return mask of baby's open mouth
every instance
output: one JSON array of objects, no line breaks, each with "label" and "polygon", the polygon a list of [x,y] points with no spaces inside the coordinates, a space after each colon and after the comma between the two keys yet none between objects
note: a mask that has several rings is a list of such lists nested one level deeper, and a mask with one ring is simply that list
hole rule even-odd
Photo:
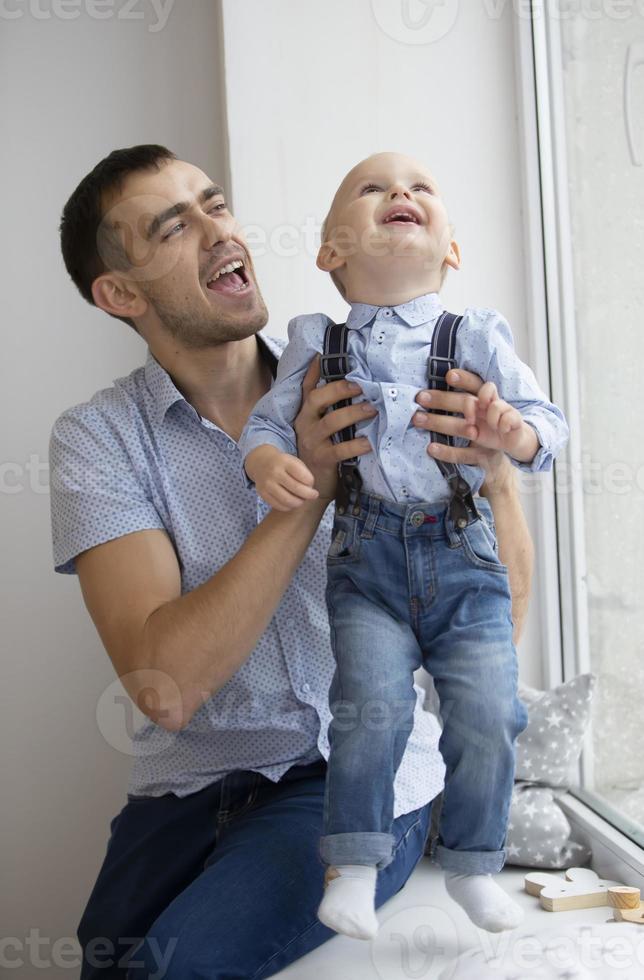
[{"label": "baby's open mouth", "polygon": [[399,223],[421,225],[420,217],[414,208],[402,205],[390,209],[385,215],[383,221],[384,224]]},{"label": "baby's open mouth", "polygon": [[235,292],[243,289],[247,286],[249,282],[243,261],[237,259],[231,261],[227,264],[215,272],[207,282],[206,285],[209,290],[221,293],[226,293]]},{"label": "baby's open mouth", "polygon": [[402,213],[403,214],[397,214],[390,217],[386,218],[384,223],[398,222],[401,221],[405,223],[412,223],[419,224],[418,219],[411,215]]}]

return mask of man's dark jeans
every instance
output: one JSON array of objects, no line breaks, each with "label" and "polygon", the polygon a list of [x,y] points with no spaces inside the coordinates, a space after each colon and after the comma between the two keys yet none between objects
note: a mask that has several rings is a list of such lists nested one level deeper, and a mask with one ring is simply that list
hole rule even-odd
[{"label": "man's dark jeans", "polygon": [[[181,799],[172,794],[156,798],[131,798],[113,821],[105,859],[77,932],[84,952],[81,979],[186,980],[193,978],[255,980],[272,976],[336,934],[317,920],[325,869],[317,851],[322,827],[326,762],[290,768],[277,784],[251,771],[237,771],[207,788]],[[431,803],[394,820],[394,859],[378,876],[376,903],[378,907],[403,887],[422,855],[429,827]]]}]

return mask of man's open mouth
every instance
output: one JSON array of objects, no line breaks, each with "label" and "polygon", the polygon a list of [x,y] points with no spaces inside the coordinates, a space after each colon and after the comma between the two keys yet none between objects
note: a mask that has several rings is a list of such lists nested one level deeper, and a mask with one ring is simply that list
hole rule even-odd
[{"label": "man's open mouth", "polygon": [[211,276],[206,285],[209,290],[220,293],[231,293],[240,291],[246,288],[249,283],[249,279],[245,269],[244,262],[239,259],[235,259],[220,268]]}]

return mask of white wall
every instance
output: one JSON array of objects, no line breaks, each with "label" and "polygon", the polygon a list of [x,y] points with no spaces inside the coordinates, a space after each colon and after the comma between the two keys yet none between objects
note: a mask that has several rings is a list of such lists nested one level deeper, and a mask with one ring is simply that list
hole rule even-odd
[{"label": "white wall", "polygon": [[[2,320],[0,458],[2,467],[2,714],[0,750],[4,772],[2,818],[2,935],[23,938],[32,927],[51,939],[73,935],[103,857],[110,819],[123,805],[130,758],[110,747],[100,735],[95,716],[97,699],[115,675],[83,605],[77,579],[53,574],[46,474],[30,476],[25,467],[32,456],[43,465],[47,460],[49,430],[57,414],[142,363],[146,351],[141,341],[128,327],[87,306],[68,280],[59,253],[57,228],[62,205],[83,175],[112,148],[144,142],[161,142],[223,180],[226,169],[219,97],[218,8],[209,0],[174,5],[162,30],[150,31],[157,21],[148,3],[136,4],[145,20],[94,20],[85,12],[75,20],[34,19],[25,2],[22,17],[0,23],[0,116],[3,145]],[[47,977],[78,975],[52,968]],[[36,971],[27,968],[12,975],[34,976]]]},{"label": "white wall", "polygon": [[[519,354],[529,361],[529,346],[526,328],[526,297],[512,5],[495,5],[506,12],[495,17],[485,13],[490,4],[449,2],[443,6],[445,23],[438,4],[427,28],[440,36],[432,43],[411,43],[427,37],[427,31],[406,28],[401,5],[391,0],[327,0],[323,3],[303,3],[298,0],[223,0],[226,57],[230,156],[235,211],[242,223],[252,229],[256,266],[271,316],[269,330],[282,336],[292,315],[320,310],[342,319],[347,308],[327,277],[315,267],[314,229],[318,231],[340,179],[357,161],[378,150],[402,151],[426,161],[441,185],[463,254],[462,270],[448,276],[443,294],[446,306],[456,311],[470,304],[500,309],[512,324]],[[520,649],[521,674],[526,683],[541,684],[538,582],[534,586],[530,615]],[[419,21],[425,4],[405,5]],[[534,496],[524,501],[531,523]]]}]

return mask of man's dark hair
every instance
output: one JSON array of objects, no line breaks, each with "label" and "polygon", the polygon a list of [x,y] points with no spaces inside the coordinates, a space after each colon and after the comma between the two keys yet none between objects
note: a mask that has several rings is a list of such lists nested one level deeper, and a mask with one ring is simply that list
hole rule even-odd
[{"label": "man's dark hair", "polygon": [[[128,176],[138,171],[159,169],[163,163],[177,158],[175,154],[162,146],[153,143],[115,150],[102,160],[84,177],[64,206],[60,226],[61,249],[67,271],[83,297],[95,306],[91,288],[94,280],[109,269],[125,270],[130,266],[119,236],[104,218],[104,201],[110,192],[119,190]],[[115,317],[133,326],[132,320],[122,317]]]}]

